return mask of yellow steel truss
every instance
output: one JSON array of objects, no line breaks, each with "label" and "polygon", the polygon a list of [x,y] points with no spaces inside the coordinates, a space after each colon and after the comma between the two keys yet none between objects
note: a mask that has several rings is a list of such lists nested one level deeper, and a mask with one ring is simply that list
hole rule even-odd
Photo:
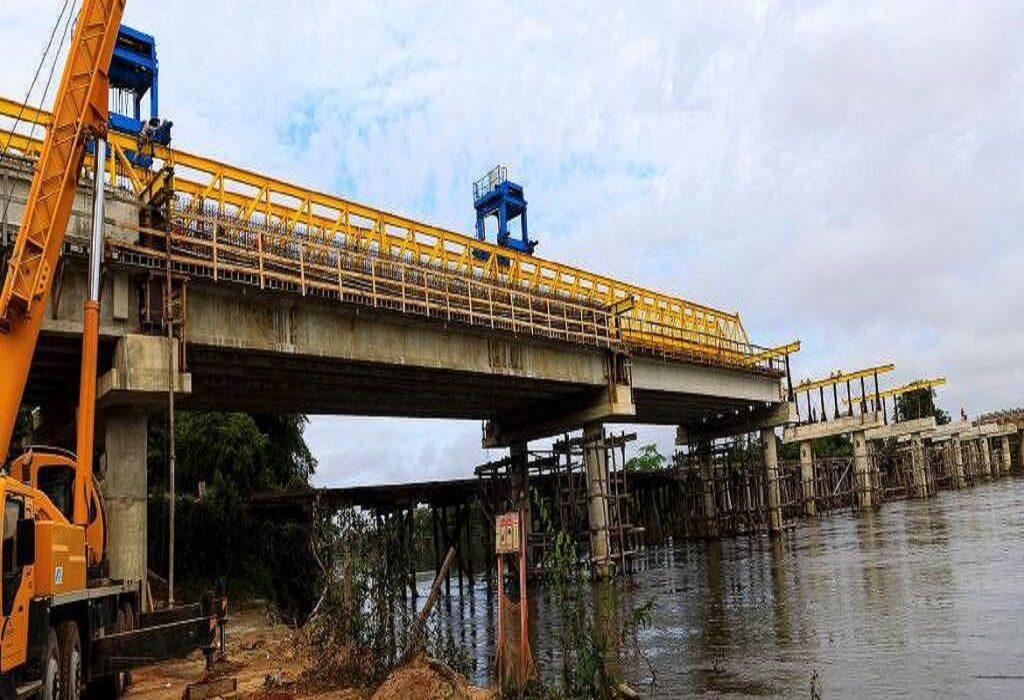
[{"label": "yellow steel truss", "polygon": [[[288,183],[184,151],[155,146],[153,155],[160,164],[174,166],[176,195],[185,229],[212,215],[244,223],[250,230],[259,231],[258,242],[275,249],[297,248],[307,262],[328,264],[340,249],[355,250],[465,276],[607,309],[617,320],[622,341],[667,354],[691,357],[709,353],[740,366],[762,365],[800,348],[798,343],[767,349],[751,347],[738,313],[730,313],[505,248],[352,201]],[[109,137],[111,157],[106,166],[111,181],[137,195],[146,188],[150,173],[132,166],[131,153],[139,147],[133,138],[113,131]],[[42,142],[0,127],[0,147],[36,157]],[[51,117],[46,111],[27,109],[21,120],[48,126]],[[23,106],[0,96],[0,117],[13,118]]]}]

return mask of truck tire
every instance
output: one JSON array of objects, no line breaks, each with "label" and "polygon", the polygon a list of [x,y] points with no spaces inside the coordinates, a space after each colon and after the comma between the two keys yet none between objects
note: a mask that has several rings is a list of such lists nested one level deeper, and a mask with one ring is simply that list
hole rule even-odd
[{"label": "truck tire", "polygon": [[57,637],[60,651],[61,683],[62,696],[61,700],[82,700],[83,690],[83,664],[79,631],[77,625],[74,621],[67,621],[60,624],[57,630]]},{"label": "truck tire", "polygon": [[47,633],[47,639],[42,657],[40,661],[40,668],[42,685],[41,700],[61,700],[61,676],[59,650],[56,632],[50,627]]}]

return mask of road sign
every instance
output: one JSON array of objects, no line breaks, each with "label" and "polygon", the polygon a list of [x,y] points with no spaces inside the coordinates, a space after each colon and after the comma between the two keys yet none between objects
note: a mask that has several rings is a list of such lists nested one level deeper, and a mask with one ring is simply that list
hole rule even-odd
[{"label": "road sign", "polygon": [[519,513],[513,511],[508,513],[500,514],[496,517],[496,554],[518,554],[520,547]]}]

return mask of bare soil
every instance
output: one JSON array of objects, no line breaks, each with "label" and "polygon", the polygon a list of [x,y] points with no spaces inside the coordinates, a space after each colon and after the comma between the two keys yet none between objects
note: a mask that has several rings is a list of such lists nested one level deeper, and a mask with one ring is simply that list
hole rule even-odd
[{"label": "bare soil", "polygon": [[[425,658],[418,658],[393,672],[379,688],[314,686],[304,679],[312,661],[300,641],[299,633],[285,625],[270,620],[262,610],[243,610],[232,614],[227,630],[227,659],[218,662],[210,676],[215,677],[232,676],[238,680],[238,698],[257,700],[388,700],[402,698],[466,698],[481,700],[497,697],[492,691],[471,686],[466,679],[442,664]],[[198,652],[186,659],[166,662],[133,672],[133,683],[126,696],[131,700],[149,700],[181,698],[186,686],[206,678],[203,656]]]}]

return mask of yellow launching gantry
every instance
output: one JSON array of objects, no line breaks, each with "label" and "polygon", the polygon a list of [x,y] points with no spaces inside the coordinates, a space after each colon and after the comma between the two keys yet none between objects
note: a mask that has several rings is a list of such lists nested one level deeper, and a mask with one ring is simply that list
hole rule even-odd
[{"label": "yellow launching gantry", "polygon": [[[851,388],[854,382],[860,383],[861,397],[868,396],[866,380],[872,379],[876,398],[881,394],[878,382],[879,375],[891,372],[896,368],[891,362],[850,372],[839,370],[822,379],[804,380],[794,387],[794,400],[796,404],[797,414],[804,422],[829,421],[825,393],[827,388],[831,390],[832,400],[833,420],[841,417],[839,402],[839,387],[845,384],[847,415],[853,415],[853,407],[856,402],[851,402]],[[806,398],[806,421],[801,414],[799,398],[803,394]],[[867,413],[867,408],[865,402],[860,401],[861,413]],[[818,396],[818,407],[814,406],[812,398],[816,391]],[[880,398],[876,405],[882,404]]]},{"label": "yellow launching gantry", "polygon": [[[788,354],[799,350],[799,341],[768,349],[751,344],[739,315],[656,292],[514,250],[177,149],[151,143],[154,167],[173,168],[176,211],[172,237],[173,262],[184,271],[201,264],[212,278],[256,279],[261,287],[286,284],[304,293],[336,294],[347,300],[344,275],[357,275],[356,284],[377,292],[377,274],[401,280],[401,309],[437,316],[431,302],[454,288],[464,290],[457,300],[441,297],[440,307],[458,305],[469,310],[459,319],[520,332],[532,332],[600,346],[617,345],[631,351],[754,371],[788,372]],[[109,137],[110,156],[105,167],[113,184],[137,197],[144,195],[153,173],[137,166],[133,155],[140,146],[133,136],[111,130]],[[0,97],[0,126],[10,126],[15,120],[49,126],[51,114]],[[0,129],[2,150],[37,159],[43,142],[13,128]],[[557,323],[543,317],[543,303],[560,306]],[[417,281],[420,296],[407,301],[407,278]],[[129,243],[110,241],[111,248],[146,254]],[[176,245],[177,237],[188,238],[188,244]],[[478,283],[487,286],[474,298]],[[138,223],[116,222],[128,229]],[[162,238],[166,232],[144,232]]]}]

